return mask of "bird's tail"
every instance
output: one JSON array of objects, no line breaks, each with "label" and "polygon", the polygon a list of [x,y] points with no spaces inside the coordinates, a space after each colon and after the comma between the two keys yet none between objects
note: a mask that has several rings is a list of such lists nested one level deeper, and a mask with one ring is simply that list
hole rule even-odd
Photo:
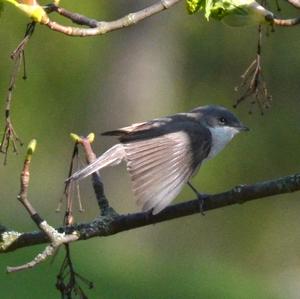
[{"label": "bird's tail", "polygon": [[125,156],[125,152],[122,144],[117,144],[109,149],[103,154],[99,157],[93,162],[86,167],[76,172],[70,177],[66,180],[68,181],[75,180],[80,180],[86,177],[99,170],[108,166],[114,166],[119,164],[124,160]]}]

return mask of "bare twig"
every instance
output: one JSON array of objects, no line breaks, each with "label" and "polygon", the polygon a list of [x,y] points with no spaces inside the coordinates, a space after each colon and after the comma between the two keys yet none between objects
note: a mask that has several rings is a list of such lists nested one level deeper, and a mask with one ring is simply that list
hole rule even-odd
[{"label": "bare twig", "polygon": [[237,91],[242,90],[242,94],[236,101],[234,105],[235,108],[241,103],[250,98],[255,98],[249,102],[251,105],[248,113],[252,113],[252,106],[257,104],[262,115],[264,110],[270,107],[272,99],[272,97],[268,92],[265,81],[263,79],[261,59],[262,35],[262,27],[260,24],[258,27],[258,37],[259,35],[257,46],[257,50],[256,57],[246,70],[241,77],[243,82],[239,86],[234,89]]},{"label": "bare twig", "polygon": [[[73,205],[73,195],[74,193],[78,200],[78,207],[80,212],[81,212],[85,211],[83,210],[80,196],[79,183],[77,182],[74,182],[70,183],[66,183],[65,186],[64,190],[63,195],[59,201],[58,206],[56,210],[58,212],[60,212],[62,203],[65,198],[66,202],[66,209],[67,211],[65,217],[65,224],[68,225],[73,223],[72,207]],[[74,145],[72,156],[68,173],[68,177],[72,175],[74,169],[77,170],[76,165],[78,166],[79,157],[78,152],[78,142],[76,141]]]},{"label": "bare twig", "polygon": [[[104,190],[103,182],[102,181],[99,173],[97,172],[96,172],[92,174],[92,182],[97,201],[99,207],[101,211],[101,215],[106,215],[110,213],[114,214],[116,213],[109,205],[109,203],[105,195]],[[92,163],[96,158],[96,156],[92,149],[91,145],[91,141],[88,136],[87,138],[83,138],[81,143],[83,147],[88,164]]]},{"label": "bare twig", "polygon": [[20,140],[13,127],[11,120],[11,111],[12,95],[20,68],[23,61],[24,67],[24,74],[23,79],[26,79],[26,75],[25,58],[24,51],[25,47],[34,31],[35,25],[34,21],[28,25],[23,39],[12,53],[11,57],[14,61],[14,66],[12,74],[10,80],[6,99],[5,114],[5,127],[3,135],[0,146],[0,152],[4,153],[4,164],[6,164],[8,152],[10,145],[12,145],[13,151],[17,153],[17,142],[22,146],[22,141]]},{"label": "bare twig", "polygon": [[[262,115],[264,114],[264,110],[270,108],[272,100],[272,95],[270,95],[265,80],[264,82],[262,67],[262,27],[260,24],[258,27],[258,39],[256,57],[241,76],[242,81],[239,86],[235,87],[235,91],[241,91],[241,95],[235,102],[233,106],[236,108],[240,104],[245,101],[250,100],[250,104],[249,113],[251,114],[253,110],[253,106],[257,105]],[[272,18],[270,21],[272,25],[281,26],[291,26],[295,25],[300,24],[300,17],[292,19],[284,19]],[[263,3],[264,7],[267,4]]]},{"label": "bare twig", "polygon": [[65,235],[64,233],[60,233],[52,227],[45,221],[42,221],[39,225],[39,227],[47,236],[50,240],[51,244],[46,247],[43,252],[38,254],[33,260],[27,263],[20,266],[9,267],[8,265],[7,270],[7,272],[11,273],[12,272],[17,272],[23,270],[29,269],[35,266],[44,261],[49,257],[54,255],[57,250],[61,245],[72,242],[78,240],[78,236],[76,232],[73,234]]},{"label": "bare twig", "polygon": [[9,148],[11,142],[12,144],[14,153],[15,152],[17,151],[17,147],[16,143],[21,142],[14,130],[11,120],[10,115],[11,110],[12,94],[20,67],[22,61],[20,56],[19,58],[15,60],[15,62],[9,85],[8,91],[6,99],[5,116],[5,127],[0,146],[0,152],[4,153],[4,165],[5,163],[6,165],[8,152]]},{"label": "bare twig", "polygon": [[65,244],[66,254],[59,272],[57,276],[56,288],[61,292],[62,298],[73,298],[73,295],[80,298],[87,298],[84,292],[79,283],[82,282],[87,285],[89,289],[93,288],[93,283],[85,278],[81,275],[75,271],[70,252],[70,248],[69,244]]},{"label": "bare twig", "polygon": [[[160,213],[156,215],[149,213],[139,213],[123,215],[111,215],[101,216],[97,218],[92,222],[73,225],[67,228],[63,227],[57,229],[57,231],[69,234],[76,231],[79,235],[79,240],[83,240],[95,237],[102,237],[141,227],[190,215],[200,213],[199,204],[199,200],[196,199],[170,206],[165,209]],[[245,203],[252,200],[259,199],[276,195],[294,192],[300,190],[300,173],[280,178],[274,180],[261,182],[251,185],[240,185],[226,192],[208,196],[203,205],[203,211],[207,211],[232,205]],[[20,233],[14,232],[14,238],[11,242],[0,242],[0,253],[9,252],[20,248],[48,242],[48,238],[44,232],[38,232]],[[13,231],[8,231],[0,235],[0,241],[4,234],[13,233]]]},{"label": "bare twig", "polygon": [[[28,190],[30,178],[30,167],[32,155],[35,150],[36,145],[36,141],[32,140],[29,145],[28,148],[21,175],[21,179],[20,186],[21,184],[20,192],[18,196],[19,201],[21,202],[33,220],[41,230],[48,238],[52,243],[46,247],[44,251],[36,256],[32,261],[20,266],[12,267],[7,267],[7,272],[15,272],[31,268],[44,261],[50,256],[52,256],[61,245],[77,240],[79,237],[75,231],[68,235],[65,235],[65,233],[60,233],[52,227],[44,220],[38,214],[28,199]],[[13,234],[17,236],[17,233]]]},{"label": "bare twig", "polygon": [[133,25],[147,18],[171,7],[180,2],[182,0],[161,0],[154,4],[147,7],[143,9],[127,15],[119,19],[112,21],[108,22],[102,21],[97,21],[81,15],[74,13],[68,11],[62,8],[51,5],[49,8],[50,10],[55,11],[61,14],[61,15],[70,19],[75,23],[88,26],[91,28],[85,28],[66,26],[60,24],[49,19],[44,23],[46,25],[52,30],[71,36],[77,36],[82,37],[100,35],[126,27]]},{"label": "bare twig", "polygon": [[[99,173],[97,172],[96,172],[92,174],[92,182],[97,201],[100,210],[102,215],[112,214],[116,214],[116,213],[109,205],[109,203],[105,195],[104,191],[104,187]],[[79,144],[81,144],[84,150],[86,160],[88,164],[92,163],[96,158],[96,156],[94,152],[93,151],[91,144],[94,140],[95,136],[92,132],[86,137],[79,136],[75,134],[72,133],[71,136],[74,141]],[[66,187],[74,183],[74,181],[67,181],[66,183]],[[71,175],[71,173],[69,173],[69,178]],[[76,181],[75,183],[78,184]]]},{"label": "bare twig", "polygon": [[[83,282],[89,286],[89,288],[93,288],[93,283],[89,281],[85,278],[75,271],[71,256],[70,249],[70,244],[66,244],[64,246],[66,254],[61,266],[60,270],[57,276],[56,288],[60,291],[62,298],[73,298],[73,294],[76,298],[78,294],[79,298],[87,298],[79,282]],[[64,193],[67,201],[65,214],[63,222],[64,227],[68,227],[74,223],[72,212],[72,199],[70,189],[73,184],[66,184]],[[74,160],[78,160],[78,143],[76,140],[73,152],[69,172],[69,177],[72,173]]]}]

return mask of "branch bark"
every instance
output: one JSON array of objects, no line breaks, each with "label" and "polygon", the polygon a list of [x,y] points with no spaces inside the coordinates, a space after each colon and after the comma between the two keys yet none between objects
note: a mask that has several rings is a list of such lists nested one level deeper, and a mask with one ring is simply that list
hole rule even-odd
[{"label": "branch bark", "polygon": [[[58,228],[58,232],[64,232],[68,234],[75,232],[79,235],[79,240],[84,240],[96,237],[100,237],[112,235],[120,232],[137,228],[194,214],[200,213],[199,205],[199,201],[196,199],[170,206],[157,215],[153,215],[150,213],[138,213],[123,215],[119,215],[112,213],[98,217],[90,223],[84,223],[65,228]],[[226,192],[208,196],[203,205],[203,210],[207,211],[235,204],[241,204],[253,200],[268,197],[275,195],[289,193],[300,190],[300,173],[272,180],[261,182],[251,185],[243,185],[237,186]],[[50,242],[44,232],[35,232],[19,233],[12,231],[7,231],[0,234],[0,253],[6,253],[24,247]],[[3,235],[9,235],[10,232],[17,236],[10,244],[3,245]]]},{"label": "branch bark", "polygon": [[[20,183],[20,192],[18,196],[18,200],[20,201],[31,217],[32,219],[41,230],[49,239],[52,243],[46,247],[43,252],[39,254],[31,261],[27,263],[20,266],[7,267],[7,272],[15,272],[31,268],[44,261],[50,256],[54,255],[56,251],[61,245],[69,243],[78,239],[76,232],[66,235],[63,233],[59,233],[44,220],[40,216],[36,211],[32,205],[28,198],[28,191],[30,179],[30,168],[32,156],[35,150],[36,146],[36,140],[32,140],[29,144],[27,150],[21,174]],[[20,235],[18,232],[2,232],[1,235],[2,242],[0,242],[0,247],[4,248],[8,246],[16,240],[17,240]]]},{"label": "branch bark", "polygon": [[79,14],[70,12],[65,9],[55,6],[50,6],[48,10],[57,12],[61,15],[73,21],[74,23],[87,26],[91,28],[82,28],[62,25],[49,19],[43,23],[46,25],[52,30],[71,36],[84,37],[89,36],[102,35],[107,33],[113,31],[134,25],[139,22],[147,18],[171,7],[180,2],[182,0],[161,0],[154,4],[143,9],[127,15],[119,19],[110,22],[100,21],[95,20]]},{"label": "branch bark", "polygon": [[293,26],[298,25],[300,24],[300,17],[295,17],[297,18],[286,19],[282,19],[274,18],[273,20],[273,24],[277,26],[282,26],[289,27]]},{"label": "branch bark", "polygon": [[[62,25],[47,18],[43,24],[47,25],[51,30],[59,32],[69,36],[80,37],[102,35],[112,31],[122,29],[136,24],[142,20],[161,12],[173,6],[182,0],[160,0],[160,1],[141,10],[132,13],[113,21],[99,21],[80,14],[69,11],[64,8],[53,5],[54,4],[48,6],[48,12],[55,12],[66,18],[70,19],[73,23],[89,27],[90,28],[85,28]],[[275,26],[280,26],[291,27],[300,24],[300,17],[296,17],[294,18],[286,19],[274,18],[272,21]],[[287,0],[291,5],[297,8],[300,8],[300,0]]]}]

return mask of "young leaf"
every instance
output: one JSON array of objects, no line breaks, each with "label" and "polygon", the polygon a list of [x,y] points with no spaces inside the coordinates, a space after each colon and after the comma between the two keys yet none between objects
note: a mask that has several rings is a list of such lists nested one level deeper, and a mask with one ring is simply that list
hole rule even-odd
[{"label": "young leaf", "polygon": [[20,10],[24,13],[34,21],[38,23],[44,23],[48,18],[48,17],[44,9],[34,0],[25,0],[20,3],[18,1],[14,0],[0,0],[1,1],[5,1],[10,3]]},{"label": "young leaf", "polygon": [[202,1],[200,0],[186,0],[186,7],[189,14],[193,14],[199,11],[201,4]]}]

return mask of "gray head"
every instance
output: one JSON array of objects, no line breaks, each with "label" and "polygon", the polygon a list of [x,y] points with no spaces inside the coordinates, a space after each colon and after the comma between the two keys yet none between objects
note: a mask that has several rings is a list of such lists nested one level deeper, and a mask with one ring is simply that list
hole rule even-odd
[{"label": "gray head", "polygon": [[206,105],[208,106],[203,106],[195,108],[190,112],[196,114],[196,118],[204,125],[209,128],[213,128],[228,127],[236,129],[238,131],[245,131],[249,130],[232,112],[225,108],[221,106],[211,105]]}]

